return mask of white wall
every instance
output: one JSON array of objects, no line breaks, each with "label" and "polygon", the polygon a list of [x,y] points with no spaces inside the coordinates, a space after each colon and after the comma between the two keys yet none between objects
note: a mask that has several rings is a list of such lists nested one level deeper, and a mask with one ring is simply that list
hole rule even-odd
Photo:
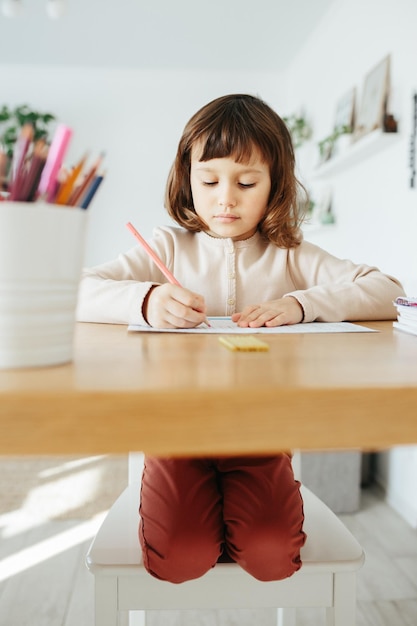
[{"label": "white wall", "polygon": [[[324,184],[314,180],[314,156],[318,155],[317,142],[329,135],[333,127],[337,103],[350,88],[356,86],[361,93],[364,77],[386,54],[391,54],[391,80],[392,88],[390,108],[399,122],[400,136],[393,146],[356,164],[325,182],[332,187],[336,225],[315,230],[306,230],[306,237],[338,255],[375,265],[401,279],[410,296],[417,294],[417,190],[409,187],[409,141],[412,128],[412,97],[417,88],[417,38],[414,31],[417,21],[417,3],[413,0],[400,0],[390,8],[376,0],[337,0],[288,69],[288,111],[303,109],[312,122],[314,133],[312,142],[301,150],[299,156],[301,173],[312,191]],[[395,449],[379,458],[378,478],[386,486],[388,500],[412,525],[417,526],[417,452],[415,448]]]},{"label": "white wall", "polygon": [[130,69],[112,69],[0,66],[0,84],[7,85],[7,104],[12,105],[29,102],[32,108],[55,113],[61,122],[65,122],[75,129],[68,156],[68,164],[72,164],[88,149],[93,159],[103,150],[106,154],[104,165],[107,175],[89,210],[90,218],[85,264],[91,265],[112,259],[121,251],[136,244],[124,225],[129,220],[146,236],[150,236],[153,227],[170,221],[163,207],[165,183],[184,125],[197,109],[213,98],[228,93],[241,91],[258,94],[279,109],[283,106],[271,89],[277,82],[278,76],[272,73],[246,72],[149,71]]},{"label": "white wall", "polygon": [[409,186],[408,149],[412,118],[412,96],[417,87],[417,70],[415,64],[417,49],[415,26],[417,22],[417,4],[412,0],[399,0],[392,10],[385,10],[378,0],[337,0],[288,71],[288,102],[290,108],[303,105],[313,124],[315,144],[331,132],[334,123],[337,101],[353,86],[361,93],[365,74],[387,55],[391,54],[392,89],[390,107],[399,121],[400,139],[393,147],[361,162],[328,181],[333,187],[334,210],[337,222],[336,227],[308,235],[319,243],[339,254],[375,264],[400,278],[409,292],[417,292],[417,247],[414,242],[417,229],[417,189],[411,190]]}]

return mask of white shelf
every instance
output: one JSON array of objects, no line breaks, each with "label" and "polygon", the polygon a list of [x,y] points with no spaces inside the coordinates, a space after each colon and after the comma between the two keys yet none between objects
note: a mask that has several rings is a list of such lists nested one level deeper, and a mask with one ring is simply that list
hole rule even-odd
[{"label": "white shelf", "polygon": [[344,152],[331,158],[323,164],[319,165],[313,173],[314,178],[324,178],[344,171],[350,167],[359,163],[367,158],[380,152],[386,148],[392,146],[400,137],[399,133],[390,133],[384,132],[378,129],[362,137],[347,147]]}]

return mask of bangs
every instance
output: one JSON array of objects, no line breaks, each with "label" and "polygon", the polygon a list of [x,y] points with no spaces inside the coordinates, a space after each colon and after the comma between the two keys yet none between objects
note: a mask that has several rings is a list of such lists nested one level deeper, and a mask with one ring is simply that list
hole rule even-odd
[{"label": "bangs", "polygon": [[254,149],[259,149],[259,147],[252,137],[242,131],[242,129],[237,129],[224,128],[215,129],[211,132],[199,138],[198,144],[199,158],[200,161],[207,161],[212,159],[233,157],[236,162],[243,163],[249,163],[253,158]]}]

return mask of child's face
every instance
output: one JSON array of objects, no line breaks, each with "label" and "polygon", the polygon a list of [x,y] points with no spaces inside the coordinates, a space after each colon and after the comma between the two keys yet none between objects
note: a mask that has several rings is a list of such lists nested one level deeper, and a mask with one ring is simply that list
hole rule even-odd
[{"label": "child's face", "polygon": [[265,213],[267,207],[271,186],[269,167],[260,157],[259,153],[255,150],[249,163],[238,163],[232,157],[218,158],[206,161],[198,161],[200,151],[197,147],[192,149],[191,158],[191,188],[195,210],[197,214],[208,226],[208,231],[212,236],[237,240],[247,239],[255,233],[258,225]]}]

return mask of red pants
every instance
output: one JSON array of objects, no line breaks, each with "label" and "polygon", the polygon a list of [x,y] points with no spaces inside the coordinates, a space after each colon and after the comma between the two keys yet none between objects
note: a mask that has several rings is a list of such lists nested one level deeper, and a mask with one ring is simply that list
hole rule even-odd
[{"label": "red pants", "polygon": [[290,455],[284,454],[272,457],[238,457],[194,459],[173,459],[147,458],[142,479],[139,534],[145,568],[155,577],[176,583],[199,577],[215,565],[218,560],[233,560],[258,580],[279,580],[290,576],[301,567],[300,550],[306,539],[302,527],[304,518],[302,499],[299,490],[300,483],[294,479]]}]

